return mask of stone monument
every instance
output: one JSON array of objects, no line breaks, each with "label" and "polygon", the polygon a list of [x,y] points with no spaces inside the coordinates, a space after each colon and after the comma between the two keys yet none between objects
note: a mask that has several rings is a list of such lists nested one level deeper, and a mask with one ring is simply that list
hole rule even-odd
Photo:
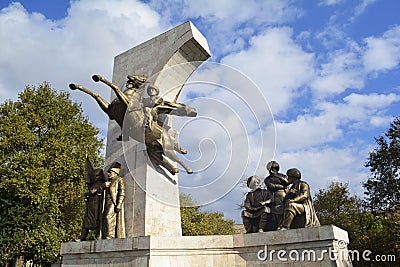
[{"label": "stone monument", "polygon": [[[116,160],[126,167],[121,170],[126,184],[126,197],[125,201],[126,233],[127,237],[144,236],[181,236],[181,229],[178,186],[163,177],[147,164],[146,150],[142,144],[133,142],[121,142],[116,140],[121,133],[120,127],[114,122],[110,120],[107,138],[106,155],[106,167]],[[121,87],[126,81],[127,74],[139,74],[149,77],[150,83],[156,85],[161,90],[160,95],[165,99],[173,100],[193,71],[204,61],[210,57],[210,53],[206,39],[191,22],[186,22],[115,57],[112,82]],[[175,175],[175,180],[179,179]]]},{"label": "stone monument", "polygon": [[[300,255],[304,251],[312,251],[318,256],[329,250],[334,249],[341,255],[347,252],[348,237],[346,232],[334,226],[327,226],[261,233],[218,236],[182,236],[179,202],[179,187],[168,179],[150,167],[147,162],[145,145],[139,142],[125,141],[117,141],[122,131],[115,121],[109,121],[106,152],[106,170],[114,162],[120,162],[122,167],[119,175],[124,178],[126,187],[125,210],[126,238],[63,243],[61,247],[62,265],[67,266],[261,266],[299,266],[294,258],[283,262],[280,258],[284,252],[287,260],[291,250]],[[115,57],[112,83],[121,87],[125,84],[127,75],[133,74],[148,76],[150,82],[161,89],[160,95],[165,99],[173,100],[193,71],[204,61],[210,57],[207,41],[191,22],[186,22]],[[330,258],[326,256],[320,259],[311,259],[300,266],[351,266],[351,262],[345,257]],[[174,175],[174,180],[178,182],[178,176]]]}]

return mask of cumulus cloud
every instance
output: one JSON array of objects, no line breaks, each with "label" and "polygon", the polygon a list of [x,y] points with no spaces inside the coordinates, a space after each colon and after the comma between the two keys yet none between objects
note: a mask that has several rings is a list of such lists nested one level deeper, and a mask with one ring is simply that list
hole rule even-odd
[{"label": "cumulus cloud", "polygon": [[[318,100],[335,96],[344,92],[350,89],[355,89],[360,90],[364,88],[366,80],[369,76],[376,79],[376,74],[397,68],[400,62],[400,26],[396,26],[383,33],[381,37],[368,37],[364,39],[364,43],[358,44],[346,37],[341,38],[344,43],[344,48],[329,51],[323,54],[317,54],[319,66],[316,72],[316,76],[310,84],[310,87],[314,96]],[[320,37],[328,32],[319,33]]]},{"label": "cumulus cloud", "polygon": [[310,84],[314,95],[316,99],[322,99],[330,96],[339,94],[349,89],[362,89],[364,86],[364,73],[360,65],[359,54],[357,51],[338,50],[331,53],[328,56],[327,62],[320,65],[320,68],[316,77]]},{"label": "cumulus cloud", "polygon": [[247,1],[245,5],[241,0],[228,1],[230,0],[216,1],[192,1],[188,0],[180,1],[159,1],[155,0],[149,2],[155,9],[164,14],[164,19],[182,22],[189,19],[199,23],[200,29],[208,38],[210,45],[211,51],[217,59],[234,51],[239,51],[247,47],[249,38],[254,35],[258,34],[258,29],[271,25],[276,25],[283,24],[303,15],[302,10],[288,0],[280,1],[266,0],[268,1],[257,1],[255,0]]},{"label": "cumulus cloud", "polygon": [[312,148],[307,148],[296,152],[282,153],[278,159],[282,167],[282,172],[285,172],[288,168],[297,167],[302,173],[302,178],[312,186],[312,192],[314,195],[318,188],[319,189],[325,188],[332,182],[339,182],[348,183],[354,192],[362,193],[362,182],[365,178],[367,170],[363,166],[367,157],[361,153],[355,145],[343,148],[324,147]]},{"label": "cumulus cloud", "polygon": [[[113,60],[114,56],[162,32],[166,28],[159,23],[159,14],[141,2],[134,0],[115,1],[98,0],[95,6],[87,0],[72,1],[67,15],[64,19],[55,21],[46,19],[41,13],[28,13],[20,3],[13,3],[0,11],[0,36],[2,41],[0,53],[0,93],[1,99],[16,99],[17,95],[27,85],[37,85],[47,80],[56,89],[69,91],[68,84],[72,82],[80,83],[100,94],[106,99],[110,99],[110,89],[93,83],[90,78],[92,74],[99,73],[111,79]],[[107,129],[107,118],[97,106],[96,102],[89,97],[78,92],[72,92],[72,96],[76,101],[83,102],[83,108],[86,113],[96,125],[103,129]]]},{"label": "cumulus cloud", "polygon": [[364,39],[366,45],[365,52],[363,56],[363,61],[366,71],[370,72],[377,71],[386,71],[394,68],[398,66],[400,62],[400,26],[397,26],[390,29],[383,34],[382,37],[369,37]]},{"label": "cumulus cloud", "polygon": [[224,57],[220,62],[243,70],[261,89],[271,107],[273,113],[277,114],[285,112],[301,86],[305,85],[313,77],[314,71],[314,54],[305,52],[293,39],[293,34],[292,29],[285,27],[281,28],[272,28],[268,29],[262,34],[251,39],[249,48],[238,53]]},{"label": "cumulus cloud", "polygon": [[388,119],[384,114],[385,109],[392,104],[400,101],[400,95],[392,93],[387,95],[374,93],[369,95],[362,95],[353,93],[343,98],[342,103],[323,102],[319,103],[316,107],[318,114],[314,116],[312,113],[299,116],[295,120],[288,122],[277,122],[278,147],[281,152],[284,152],[313,147],[335,141],[342,138],[344,127],[374,127],[380,125]]}]

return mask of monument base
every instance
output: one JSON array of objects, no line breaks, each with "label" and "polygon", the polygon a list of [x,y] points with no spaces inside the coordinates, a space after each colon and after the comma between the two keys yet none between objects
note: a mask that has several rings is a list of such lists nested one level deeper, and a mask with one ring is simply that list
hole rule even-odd
[{"label": "monument base", "polygon": [[317,227],[249,234],[210,236],[185,236],[173,237],[151,236],[104,240],[63,243],[61,247],[62,266],[178,266],[319,266],[353,266],[347,254],[348,233],[334,225]]}]

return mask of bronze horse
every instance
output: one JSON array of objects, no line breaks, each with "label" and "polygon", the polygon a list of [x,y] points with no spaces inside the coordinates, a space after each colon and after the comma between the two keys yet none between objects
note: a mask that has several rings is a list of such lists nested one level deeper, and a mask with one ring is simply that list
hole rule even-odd
[{"label": "bronze horse", "polygon": [[[160,119],[161,114],[170,115],[196,117],[197,113],[195,109],[184,104],[176,102],[179,92],[173,102],[165,101],[157,94],[147,98],[143,98],[144,90],[144,86],[148,77],[136,75],[127,75],[126,90],[122,92],[120,88],[100,75],[93,75],[92,78],[95,82],[101,81],[110,87],[117,96],[110,104],[99,95],[80,85],[74,84],[69,84],[70,89],[75,90],[77,89],[90,95],[96,100],[100,107],[108,116],[110,120],[115,120],[120,127],[122,134],[116,139],[120,141],[128,141],[130,137],[138,142],[145,143],[150,162],[156,170],[164,174],[166,173],[160,166],[164,167],[173,175],[177,173],[178,169],[171,164],[166,158],[167,157],[181,165],[189,174],[194,173],[177,156],[174,151],[182,154],[186,154],[186,150],[182,149],[169,134],[171,128]],[[150,85],[148,90],[157,87]]]}]

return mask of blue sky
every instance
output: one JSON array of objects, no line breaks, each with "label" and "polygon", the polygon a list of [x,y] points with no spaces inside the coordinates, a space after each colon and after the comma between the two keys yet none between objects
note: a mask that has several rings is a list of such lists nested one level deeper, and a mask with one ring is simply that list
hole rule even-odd
[{"label": "blue sky", "polygon": [[[107,99],[111,96],[109,90],[94,85],[89,79],[94,72],[111,78],[114,56],[188,20],[192,21],[207,39],[212,55],[208,62],[222,63],[235,69],[254,83],[259,90],[249,89],[250,97],[261,92],[268,104],[275,120],[276,139],[274,144],[253,139],[257,130],[245,138],[253,151],[270,151],[256,160],[250,159],[249,164],[255,166],[254,173],[262,177],[266,175],[265,165],[273,155],[281,165],[283,172],[292,167],[297,167],[302,171],[304,179],[310,183],[313,192],[325,187],[332,181],[348,182],[353,195],[363,196],[362,182],[368,177],[368,170],[363,166],[375,145],[374,138],[384,133],[394,116],[400,116],[400,18],[398,14],[400,2],[396,0],[365,0],[353,1],[337,0],[303,1],[141,1],[133,0],[27,1],[0,1],[0,100],[15,99],[26,85],[36,85],[46,81],[59,90],[69,91],[67,86],[71,81],[86,85]],[[204,208],[224,212],[226,217],[240,222],[240,211],[236,209],[246,191],[239,182],[232,191]],[[72,99],[81,103],[85,114],[106,136],[107,118],[91,98],[76,92],[71,92]],[[229,101],[220,91],[210,89],[209,96]],[[270,110],[266,107],[250,106],[258,115]],[[211,139],[219,140],[222,135],[209,131]],[[197,178],[181,176],[180,181],[205,177],[198,173]],[[259,131],[268,137],[270,129],[260,127]],[[224,169],[221,162],[216,161],[215,169]],[[243,137],[232,128],[230,135]],[[190,143],[190,138],[182,137],[182,143]],[[244,177],[231,177],[235,183]],[[251,126],[249,120],[241,118],[245,123]]]}]

